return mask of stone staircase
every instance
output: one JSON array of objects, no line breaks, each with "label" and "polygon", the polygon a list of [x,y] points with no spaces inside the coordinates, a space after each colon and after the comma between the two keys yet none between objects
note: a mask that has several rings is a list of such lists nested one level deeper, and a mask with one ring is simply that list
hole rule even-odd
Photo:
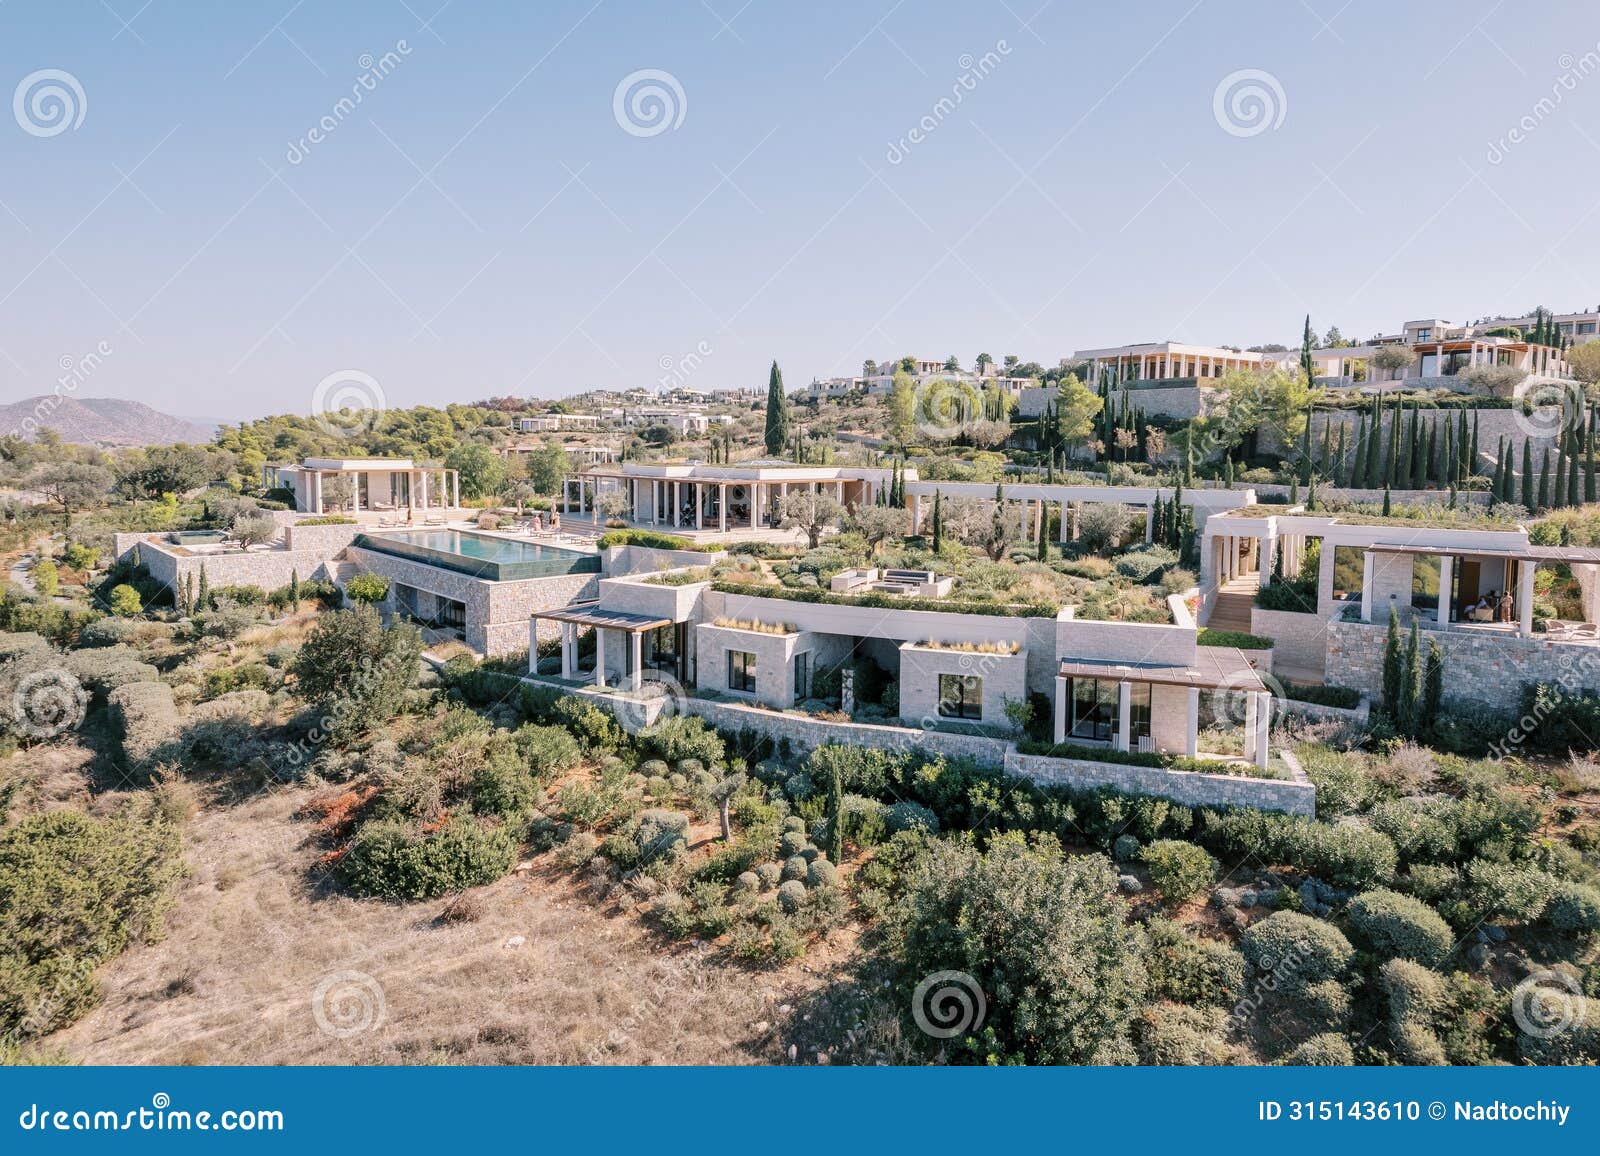
[{"label": "stone staircase", "polygon": [[1206,626],[1211,629],[1225,630],[1249,633],[1251,629],[1251,612],[1259,583],[1259,576],[1253,574],[1232,580],[1217,591]]}]

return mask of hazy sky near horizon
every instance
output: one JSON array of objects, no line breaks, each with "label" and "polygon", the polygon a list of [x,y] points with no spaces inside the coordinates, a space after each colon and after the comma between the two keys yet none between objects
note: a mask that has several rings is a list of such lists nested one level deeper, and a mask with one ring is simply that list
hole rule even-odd
[{"label": "hazy sky near horizon", "polygon": [[312,408],[320,382],[357,370],[391,406],[653,384],[672,373],[693,387],[762,386],[774,357],[793,386],[889,356],[1006,355],[1050,363],[1078,348],[1167,339],[1209,344],[1297,341],[1302,317],[1362,337],[1426,315],[1461,321],[1542,304],[1564,310],[1600,306],[1600,13],[1592,3],[1191,0],[1114,5],[1035,0],[666,3],[395,0],[205,5],[177,0],[10,0],[0,7],[0,91],[14,96],[0,135],[0,403],[54,390],[65,366],[103,349],[77,396],[133,398],[175,414],[230,419]]}]

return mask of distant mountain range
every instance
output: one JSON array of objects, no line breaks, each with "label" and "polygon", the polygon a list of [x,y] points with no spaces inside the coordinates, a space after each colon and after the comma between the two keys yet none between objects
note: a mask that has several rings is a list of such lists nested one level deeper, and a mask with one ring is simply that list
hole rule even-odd
[{"label": "distant mountain range", "polygon": [[203,445],[212,439],[215,427],[162,413],[140,402],[106,398],[78,398],[42,395],[0,406],[0,435],[14,432],[32,441],[39,426],[47,426],[57,431],[65,442],[109,447],[154,445],[181,442]]}]

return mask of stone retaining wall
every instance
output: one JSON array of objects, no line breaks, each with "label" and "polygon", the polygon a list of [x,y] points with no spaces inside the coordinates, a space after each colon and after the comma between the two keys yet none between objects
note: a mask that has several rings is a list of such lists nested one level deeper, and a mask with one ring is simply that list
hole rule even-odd
[{"label": "stone retaining wall", "polygon": [[[1532,682],[1556,682],[1573,689],[1600,689],[1600,645],[1551,641],[1539,634],[1526,639],[1503,633],[1424,629],[1422,638],[1438,642],[1444,655],[1444,689],[1446,699],[1516,710],[1522,685]],[[1386,625],[1334,621],[1329,623],[1326,679],[1329,684],[1356,688],[1377,699],[1381,694]]]},{"label": "stone retaining wall", "polygon": [[1132,794],[1163,797],[1186,806],[1235,806],[1314,817],[1316,789],[1301,771],[1296,781],[1259,779],[1237,776],[1171,771],[1165,769],[1021,754],[1014,751],[1007,753],[1004,765],[1007,772],[1042,785],[1055,785],[1081,789],[1105,787]]},{"label": "stone retaining wall", "polygon": [[1314,670],[1324,670],[1327,633],[1327,622],[1320,614],[1266,610],[1256,607],[1251,611],[1251,633],[1274,640],[1273,650],[1277,664]]}]

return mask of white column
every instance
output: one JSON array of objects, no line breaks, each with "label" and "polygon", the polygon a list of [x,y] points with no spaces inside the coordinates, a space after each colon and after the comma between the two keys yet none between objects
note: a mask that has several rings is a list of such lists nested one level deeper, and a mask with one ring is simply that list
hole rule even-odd
[{"label": "white column", "polygon": [[1373,551],[1369,550],[1364,553],[1363,566],[1363,580],[1361,600],[1361,617],[1364,622],[1372,622],[1373,602],[1373,583],[1375,567],[1375,555]]},{"label": "white column", "polygon": [[1520,634],[1524,637],[1530,637],[1532,633],[1534,589],[1534,580],[1536,569],[1536,562],[1530,558],[1518,561],[1518,601]]},{"label": "white column", "polygon": [[451,471],[450,476],[453,498],[453,504],[454,508],[460,508],[459,472],[455,471]]},{"label": "white column", "polygon": [[1439,592],[1436,621],[1443,625],[1448,624],[1451,599],[1451,590],[1453,574],[1453,555],[1446,554],[1440,557],[1439,568]]},{"label": "white column", "polygon": [[642,642],[643,634],[639,631],[631,631],[630,635],[631,645],[631,666],[629,674],[629,686],[631,691],[638,692],[642,684]]},{"label": "white column", "polygon": [[660,492],[661,484],[659,480],[652,479],[650,484],[651,488],[651,515],[649,520],[652,525],[659,525]]},{"label": "white column", "polygon": [[573,623],[563,622],[560,627],[562,669],[562,679],[573,680],[576,675],[576,628]]},{"label": "white column", "polygon": [[1261,691],[1254,696],[1257,702],[1256,717],[1255,761],[1258,768],[1266,770],[1270,757],[1270,727],[1272,696],[1269,691]]},{"label": "white column", "polygon": [[921,512],[920,503],[920,496],[913,494],[910,498],[910,535],[917,535],[920,531]]},{"label": "white column", "polygon": [[727,529],[727,483],[721,483],[718,488],[719,502],[719,532],[726,533]]},{"label": "white column", "polygon": [[1260,713],[1257,693],[1245,691],[1244,749],[1245,757],[1253,762],[1258,760],[1259,731],[1258,722]]},{"label": "white column", "polygon": [[[1278,547],[1277,536],[1273,533],[1269,533],[1260,539],[1260,560],[1259,565],[1260,585],[1264,586],[1269,585],[1272,579],[1273,559]],[[1287,574],[1287,564],[1285,568]]]},{"label": "white column", "polygon": [[1146,505],[1144,542],[1148,545],[1153,542],[1153,505]]},{"label": "white column", "polygon": [[605,688],[605,647],[604,642],[605,632],[603,628],[596,626],[594,630],[596,642],[595,686]]},{"label": "white column", "polygon": [[1185,732],[1186,738],[1185,753],[1188,758],[1197,758],[1198,750],[1199,703],[1199,688],[1190,686],[1187,693],[1186,728]]},{"label": "white column", "polygon": [[1118,683],[1118,724],[1114,744],[1115,750],[1127,752],[1130,748],[1129,734],[1131,727],[1131,686],[1129,682],[1123,681]]},{"label": "white column", "polygon": [[429,494],[428,475],[427,471],[420,471],[420,487],[421,507],[425,512],[428,507]]},{"label": "white column", "polygon": [[694,507],[694,522],[696,530],[703,529],[703,499],[704,495],[702,483],[691,483],[691,491],[693,495]]},{"label": "white column", "polygon": [[1066,737],[1067,716],[1069,697],[1069,679],[1059,676],[1056,680],[1056,698],[1054,706],[1054,742],[1059,743],[1064,742]]}]

